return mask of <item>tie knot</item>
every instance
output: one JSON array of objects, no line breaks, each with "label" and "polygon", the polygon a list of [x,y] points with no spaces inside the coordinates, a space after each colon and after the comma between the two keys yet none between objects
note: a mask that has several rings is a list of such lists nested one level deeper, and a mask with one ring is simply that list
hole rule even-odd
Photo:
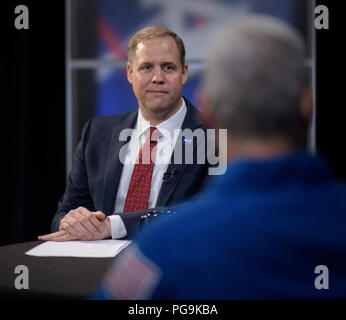
[{"label": "tie knot", "polygon": [[158,138],[162,135],[160,131],[155,127],[151,127],[147,129],[146,134],[147,139],[149,139],[151,141],[158,141]]}]

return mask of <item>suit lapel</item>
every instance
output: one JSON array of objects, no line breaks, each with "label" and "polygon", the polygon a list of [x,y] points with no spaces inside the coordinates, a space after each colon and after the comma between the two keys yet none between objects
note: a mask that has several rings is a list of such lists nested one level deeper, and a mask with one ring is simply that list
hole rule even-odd
[{"label": "suit lapel", "polygon": [[119,184],[120,179],[123,167],[123,163],[119,160],[119,155],[121,148],[131,139],[128,137],[127,141],[119,141],[119,136],[122,130],[127,129],[133,129],[136,123],[138,111],[134,111],[129,113],[125,114],[121,120],[121,124],[116,127],[113,131],[112,137],[105,170],[103,193],[103,212],[108,215],[113,213],[114,209],[115,201]]},{"label": "suit lapel", "polygon": [[[185,145],[184,138],[181,134],[177,139],[181,139],[181,145],[176,143],[175,149],[172,155],[171,160],[166,172],[167,179],[164,179],[158,197],[156,205],[158,207],[167,205],[170,198],[176,188],[178,183],[183,175],[185,170],[188,168],[188,164],[185,164]],[[197,128],[201,126],[201,122],[198,118],[198,111],[188,100],[184,98],[187,108],[187,112],[181,128],[182,130],[186,129],[190,129],[193,131]],[[174,153],[178,151],[175,150],[182,145],[182,164],[174,164]],[[197,145],[198,144],[194,143],[194,150],[193,148],[194,156],[196,153]]]}]

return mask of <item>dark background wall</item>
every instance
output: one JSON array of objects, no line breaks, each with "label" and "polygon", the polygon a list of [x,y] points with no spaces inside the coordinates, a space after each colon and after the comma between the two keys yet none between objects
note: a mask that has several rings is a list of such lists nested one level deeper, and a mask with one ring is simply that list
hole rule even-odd
[{"label": "dark background wall", "polygon": [[[56,209],[58,199],[64,190],[65,182],[65,32],[64,1],[13,1],[1,2],[2,40],[1,76],[3,84],[1,88],[1,128],[5,137],[5,143],[1,145],[2,175],[0,238],[0,245],[37,239],[37,235],[49,232],[50,223]],[[346,153],[344,149],[346,145],[345,123],[346,118],[342,117],[345,101],[344,79],[345,73],[345,54],[341,1],[317,1],[317,4],[327,4],[330,10],[330,30],[317,30],[317,145],[326,155],[336,174],[346,180]],[[14,7],[20,4],[28,5],[30,12],[30,30],[15,30],[13,23],[15,18]]]},{"label": "dark background wall", "polygon": [[[51,219],[56,210],[57,200],[64,190],[65,178],[65,43],[64,1],[19,1],[11,0],[0,4],[2,20],[4,24],[1,31],[2,35],[2,69],[1,76],[4,81],[0,96],[2,117],[1,121],[5,136],[5,147],[2,152],[1,158],[3,159],[2,200],[0,231],[1,240],[0,245],[17,242],[34,240],[38,234],[48,233]],[[14,8],[21,3],[29,8],[29,30],[17,30],[14,26]]]},{"label": "dark background wall", "polygon": [[346,26],[342,1],[324,0],[318,0],[316,5],[327,5],[329,9],[330,30],[320,30],[316,32],[317,48],[317,111],[316,115],[317,131],[317,145],[325,154],[336,174],[340,177],[346,180],[346,124],[345,109],[346,65],[345,61],[346,57],[345,40],[345,36]]}]

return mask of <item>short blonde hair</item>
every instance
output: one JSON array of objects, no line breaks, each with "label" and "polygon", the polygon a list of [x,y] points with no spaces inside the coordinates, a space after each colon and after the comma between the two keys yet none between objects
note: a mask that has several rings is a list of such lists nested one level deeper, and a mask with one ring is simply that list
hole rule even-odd
[{"label": "short blonde hair", "polygon": [[169,37],[173,38],[177,46],[179,52],[180,60],[183,70],[185,63],[185,47],[183,42],[181,38],[174,32],[167,28],[160,26],[149,26],[144,28],[143,28],[136,32],[131,38],[128,44],[127,54],[128,56],[128,64],[132,65],[135,52],[137,48],[138,43],[142,41],[156,38]]}]

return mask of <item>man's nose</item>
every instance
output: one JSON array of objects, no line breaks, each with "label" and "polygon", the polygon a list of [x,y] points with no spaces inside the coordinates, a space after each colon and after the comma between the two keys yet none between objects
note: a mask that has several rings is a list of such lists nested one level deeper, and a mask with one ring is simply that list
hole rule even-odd
[{"label": "man's nose", "polygon": [[153,71],[153,73],[152,82],[156,84],[160,84],[164,83],[164,78],[161,68],[155,68]]}]

